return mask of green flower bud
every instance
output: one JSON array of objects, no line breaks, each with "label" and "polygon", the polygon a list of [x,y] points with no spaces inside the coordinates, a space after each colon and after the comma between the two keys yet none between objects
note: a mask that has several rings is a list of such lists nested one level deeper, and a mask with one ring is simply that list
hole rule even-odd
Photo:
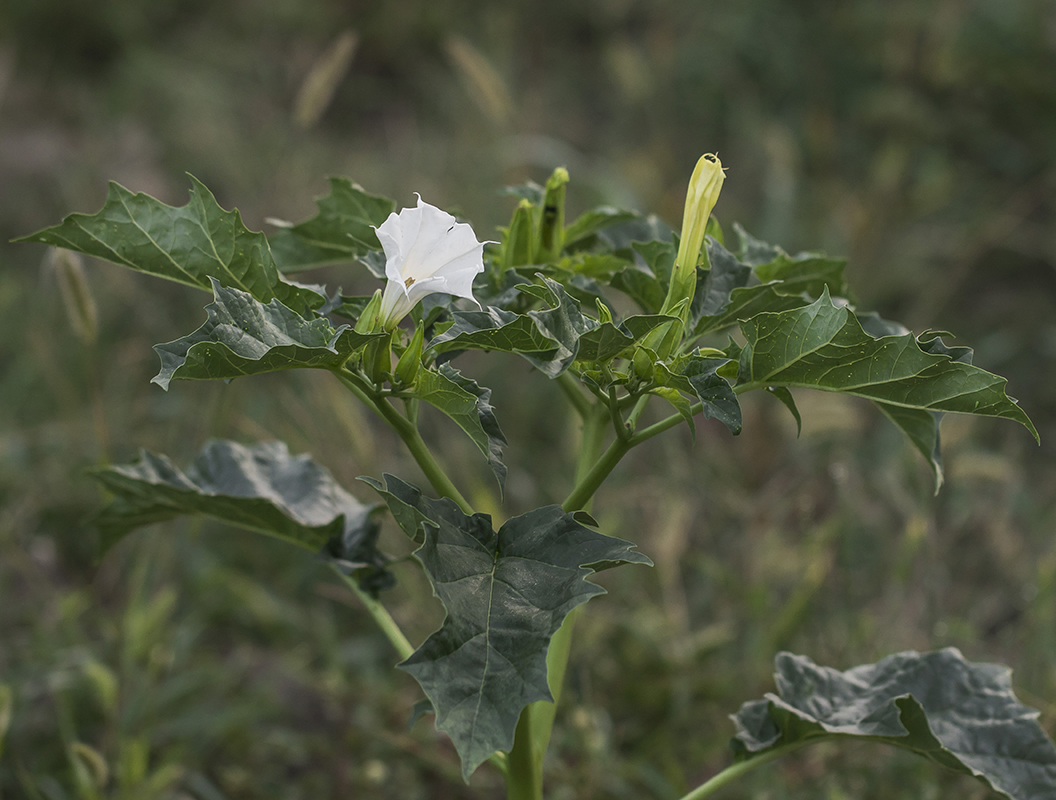
[{"label": "green flower bud", "polygon": [[559,256],[564,244],[564,233],[566,186],[569,180],[567,168],[560,167],[555,170],[547,181],[541,219],[538,258],[541,262],[553,261]]},{"label": "green flower bud", "polygon": [[362,312],[354,327],[355,333],[368,334],[380,330],[380,312],[382,300],[382,292],[379,288],[374,294]]},{"label": "green flower bud", "polygon": [[377,387],[389,378],[392,367],[392,356],[391,352],[392,332],[383,337],[370,341],[365,348],[363,358],[363,370]]},{"label": "green flower bud", "polygon": [[509,227],[505,233],[503,248],[503,266],[505,270],[515,266],[533,264],[535,256],[534,249],[535,244],[534,229],[534,206],[528,199],[522,199],[515,211]]},{"label": "green flower bud", "polygon": [[412,386],[421,368],[421,362],[424,340],[424,322],[419,322],[413,335],[407,347],[398,360],[395,370],[395,376],[399,383],[406,386]]},{"label": "green flower bud", "polygon": [[[684,215],[679,248],[673,268],[667,297],[661,310],[662,314],[670,314],[681,300],[693,300],[696,284],[696,265],[699,258],[710,215],[718,199],[724,179],[724,170],[716,154],[705,154],[698,161],[689,183],[684,210]],[[688,315],[688,303],[680,316],[685,321]]]}]

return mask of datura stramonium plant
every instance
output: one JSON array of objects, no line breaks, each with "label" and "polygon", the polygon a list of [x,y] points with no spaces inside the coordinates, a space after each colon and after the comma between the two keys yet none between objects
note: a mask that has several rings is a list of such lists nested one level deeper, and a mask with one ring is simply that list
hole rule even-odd
[{"label": "datura stramonium plant", "polygon": [[393,329],[421,299],[433,293],[444,293],[476,302],[472,295],[472,284],[475,276],[483,271],[483,242],[478,241],[470,224],[457,222],[454,216],[423,201],[419,194],[417,206],[404,208],[398,214],[394,212],[375,230],[386,257],[386,284],[378,312],[380,327],[387,331]]}]

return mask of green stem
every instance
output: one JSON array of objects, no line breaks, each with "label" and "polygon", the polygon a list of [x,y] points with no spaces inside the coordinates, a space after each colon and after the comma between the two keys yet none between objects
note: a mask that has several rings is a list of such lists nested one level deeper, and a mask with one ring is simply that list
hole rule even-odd
[{"label": "green stem", "polygon": [[435,490],[442,496],[453,499],[467,516],[473,513],[472,507],[461,494],[434,456],[422,438],[415,424],[398,412],[388,400],[378,398],[361,379],[348,371],[334,372],[340,380],[370,408],[380,415],[401,438]]},{"label": "green stem", "polygon": [[[542,701],[533,703],[522,711],[516,730],[514,746],[509,755],[509,772],[507,776],[507,800],[542,800],[543,764],[550,740],[557,707],[559,703],[570,654],[575,623],[583,607],[579,606],[569,613],[556,633],[552,636],[547,652],[548,683],[554,702]],[[577,459],[575,479],[578,485],[587,477],[603,445],[608,415],[606,406],[599,404],[588,404],[588,411],[583,417],[583,432]],[[590,496],[575,510],[589,505]]]},{"label": "green stem", "polygon": [[415,649],[411,644],[390,614],[380,602],[362,589],[353,577],[343,572],[335,565],[334,570],[352,590],[363,604],[367,611],[403,660],[407,659],[413,654]]},{"label": "green stem", "polygon": [[556,379],[556,383],[566,396],[577,413],[581,418],[585,419],[590,415],[592,408],[592,403],[579,387],[577,382],[567,371],[560,374]]},{"label": "green stem", "polygon": [[807,740],[778,747],[765,753],[734,764],[721,771],[703,784],[683,796],[680,800],[701,800],[719,790],[746,773],[785,755],[811,742]]},{"label": "green stem", "polygon": [[[679,414],[674,414],[641,430],[630,437],[629,442],[630,446],[634,446],[667,430],[679,424],[683,421],[683,417]],[[703,410],[703,404],[699,402],[692,405],[689,412],[694,416]]]},{"label": "green stem", "polygon": [[638,420],[645,409],[652,396],[648,394],[642,394],[637,400],[627,419],[627,426],[632,432],[636,427]]},{"label": "green stem", "polygon": [[543,800],[542,771],[542,763],[545,751],[541,752],[533,745],[535,740],[532,709],[535,703],[524,709],[519,718],[515,733],[514,745],[508,756],[506,778],[507,800]]},{"label": "green stem", "polygon": [[632,437],[628,439],[615,439],[589,470],[582,478],[562,504],[562,508],[567,512],[571,512],[585,508],[599,487],[631,447],[637,437]]}]

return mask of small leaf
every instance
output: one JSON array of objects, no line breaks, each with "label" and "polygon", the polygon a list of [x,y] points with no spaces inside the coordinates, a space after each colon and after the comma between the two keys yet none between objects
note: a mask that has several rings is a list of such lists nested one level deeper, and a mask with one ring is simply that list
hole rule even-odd
[{"label": "small leaf", "polygon": [[659,387],[652,390],[651,393],[665,400],[673,406],[689,427],[692,439],[695,441],[696,431],[690,401],[676,389],[667,387]]},{"label": "small leaf", "polygon": [[334,559],[346,570],[364,570],[363,581],[372,589],[381,588],[391,580],[383,570],[385,561],[375,548],[378,526],[371,518],[373,508],[362,504],[336,483],[328,471],[305,455],[291,456],[284,442],[273,442],[247,446],[230,441],[216,440],[208,442],[186,473],[178,469],[167,457],[143,451],[140,460],[132,464],[95,469],[92,474],[115,498],[93,519],[101,534],[104,552],[133,529],[185,515],[200,514],[291,543]]},{"label": "small leaf", "polygon": [[129,268],[205,290],[211,289],[212,281],[247,292],[263,303],[276,299],[299,314],[322,305],[326,298],[314,289],[282,280],[264,234],[246,229],[237,210],[224,211],[206,187],[191,175],[192,186],[189,204],[178,208],[167,205],[145,194],[135,194],[112,181],[103,208],[95,215],[71,214],[59,225],[45,229],[16,241],[41,242],[102,258]]},{"label": "small leaf", "polygon": [[841,738],[860,738],[902,747],[957,771],[972,775],[1012,800],[1050,800],[1056,796],[1056,748],[1036,720],[1039,713],[1019,703],[1012,690],[1010,669],[1001,665],[969,663],[954,647],[930,653],[904,652],[842,672],[816,665],[806,657],[781,652],[776,658],[778,695],[767,694],[765,699],[745,703],[733,718],[738,731],[732,745],[739,758],[750,758],[782,746]]},{"label": "small leaf", "polygon": [[549,689],[546,656],[549,641],[570,611],[605,590],[585,580],[593,570],[624,563],[652,563],[629,543],[589,530],[557,506],[546,506],[509,520],[496,533],[487,514],[464,515],[450,499],[434,500],[423,496],[418,489],[388,474],[383,483],[364,479],[380,493],[407,535],[423,544],[416,552],[448,614],[444,622],[400,668],[415,676],[436,711],[436,727],[452,737],[461,758],[464,779],[495,751],[510,751],[519,714],[531,702],[553,699]]},{"label": "small leaf", "polygon": [[670,364],[657,363],[653,378],[662,385],[677,389],[686,394],[693,395],[703,404],[703,417],[719,419],[735,436],[742,430],[742,416],[738,400],[729,382],[717,372],[730,360],[726,358],[713,358],[702,355],[697,351]]},{"label": "small leaf", "polygon": [[276,300],[264,305],[245,292],[222,286],[214,280],[214,302],[206,306],[208,320],[198,330],[180,339],[153,347],[161,359],[161,370],[151,381],[167,390],[172,379],[199,380],[224,379],[294,368],[337,368],[366,343],[383,334],[360,334],[343,324],[335,330],[325,318],[305,319]]},{"label": "small leaf", "polygon": [[419,375],[415,391],[415,396],[439,409],[463,429],[487,459],[500,488],[504,488],[507,469],[501,458],[507,441],[499,426],[490,402],[491,390],[480,386],[474,381],[464,376],[448,364],[443,364],[436,370],[423,370]]},{"label": "small leaf", "polygon": [[1004,391],[1006,380],[962,361],[953,361],[948,354],[925,352],[911,334],[874,338],[865,333],[856,317],[845,307],[835,307],[825,290],[819,300],[803,308],[785,312],[761,314],[740,324],[747,341],[740,355],[738,386],[798,386],[850,394],[900,407],[1008,418],[1022,423],[1037,439],[1038,433],[1025,413]]},{"label": "small leaf", "polygon": [[269,238],[277,266],[285,273],[291,273],[333,263],[352,261],[372,251],[380,251],[381,246],[374,231],[395,209],[395,202],[385,197],[368,194],[357,184],[346,178],[330,177],[330,191],[327,195],[316,199],[318,213],[310,219],[295,225],[281,228]]},{"label": "small leaf", "polygon": [[934,480],[934,492],[938,493],[944,481],[944,474],[941,456],[941,444],[939,426],[942,414],[938,412],[901,407],[875,401],[876,406],[907,436],[912,444],[926,460],[933,474]]},{"label": "small leaf", "polygon": [[801,435],[802,429],[802,419],[796,403],[793,396],[787,387],[781,386],[768,386],[767,391],[784,405],[792,415],[797,425],[797,437]]}]

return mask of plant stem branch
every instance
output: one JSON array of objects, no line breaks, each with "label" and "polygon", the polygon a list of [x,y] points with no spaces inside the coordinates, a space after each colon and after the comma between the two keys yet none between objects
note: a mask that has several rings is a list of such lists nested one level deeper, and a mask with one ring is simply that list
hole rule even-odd
[{"label": "plant stem branch", "polygon": [[621,413],[616,395],[616,387],[610,386],[608,393],[608,408],[617,438],[621,440],[625,440],[629,438],[629,432]]},{"label": "plant stem branch", "polygon": [[721,771],[703,784],[683,796],[680,800],[702,800],[748,772],[779,758],[809,743],[809,739],[782,746],[765,753],[734,764]]},{"label": "plant stem branch", "polygon": [[584,476],[578,481],[576,486],[562,504],[562,508],[567,512],[571,512],[583,509],[590,500],[601,484],[631,447],[637,437],[632,437],[628,439],[615,439]]},{"label": "plant stem branch", "polygon": [[628,416],[627,423],[629,430],[634,431],[641,415],[644,411],[651,397],[649,394],[643,394],[638,398],[634,407]]}]

